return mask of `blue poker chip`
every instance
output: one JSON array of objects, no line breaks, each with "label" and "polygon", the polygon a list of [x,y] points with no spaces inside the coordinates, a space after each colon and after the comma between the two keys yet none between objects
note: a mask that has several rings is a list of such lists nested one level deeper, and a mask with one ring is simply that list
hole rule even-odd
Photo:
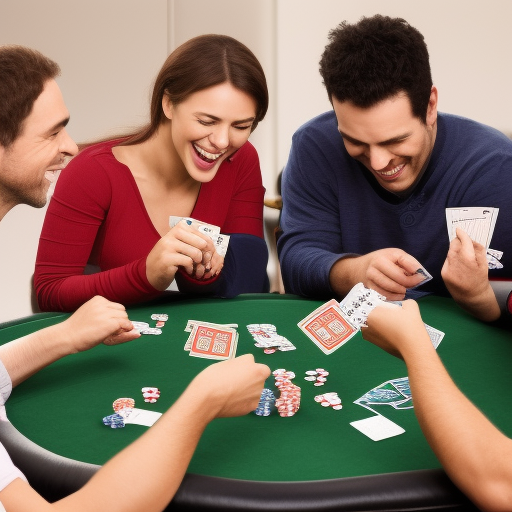
[{"label": "blue poker chip", "polygon": [[109,426],[112,428],[123,428],[125,425],[124,420],[122,416],[116,413],[105,417],[102,420],[104,425]]}]

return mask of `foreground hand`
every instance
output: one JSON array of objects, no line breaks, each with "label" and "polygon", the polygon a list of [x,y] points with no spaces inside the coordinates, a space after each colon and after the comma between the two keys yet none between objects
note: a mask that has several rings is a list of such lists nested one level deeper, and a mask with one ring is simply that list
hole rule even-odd
[{"label": "foreground hand", "polygon": [[230,417],[244,415],[256,409],[258,404],[265,381],[270,376],[270,370],[267,365],[255,363],[253,355],[247,354],[233,359],[213,364],[201,372],[192,382],[186,392],[190,395],[201,396],[208,396],[208,411],[213,417]]},{"label": "foreground hand", "polygon": [[362,327],[361,331],[363,338],[378,346],[396,357],[403,358],[404,353],[412,346],[416,344],[425,343],[431,347],[432,346],[421,317],[417,303],[413,300],[407,300],[402,303],[402,306],[394,305],[378,306],[370,312],[367,321],[368,327]]},{"label": "foreground hand", "polygon": [[406,290],[419,284],[424,280],[424,276],[414,273],[423,266],[412,256],[400,249],[396,248],[386,248],[369,253],[365,255],[353,258],[348,258],[340,260],[335,265],[345,263],[351,265],[352,269],[351,273],[354,281],[351,286],[361,281],[365,287],[370,288],[385,296],[390,301],[402,300],[405,296]]},{"label": "foreground hand", "polygon": [[500,309],[488,279],[488,266],[485,247],[475,242],[461,229],[457,227],[456,236],[451,242],[447,257],[442,268],[441,275],[448,290],[456,302],[480,319],[486,321],[496,320],[500,315]]},{"label": "foreground hand", "polygon": [[[195,277],[197,272],[200,277],[211,277],[213,272],[220,272],[218,260],[211,257],[215,252],[212,240],[192,226],[183,221],[177,224],[157,242],[147,257],[146,262],[146,274],[149,282],[157,290],[164,291],[172,282],[179,267],[183,268],[189,275]],[[208,273],[205,269],[211,269]]]},{"label": "foreground hand", "polygon": [[66,337],[76,353],[87,350],[101,343],[112,345],[123,343],[140,337],[139,332],[134,329],[123,305],[109,301],[102,296],[95,296],[83,305],[72,315],[60,325],[60,329],[65,329]]}]

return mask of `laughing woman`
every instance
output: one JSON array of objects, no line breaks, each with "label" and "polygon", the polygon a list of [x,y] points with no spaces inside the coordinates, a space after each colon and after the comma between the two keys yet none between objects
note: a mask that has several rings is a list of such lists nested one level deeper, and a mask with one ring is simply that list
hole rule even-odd
[{"label": "laughing woman", "polygon": [[[96,294],[127,305],[149,300],[171,292],[211,294],[221,297],[231,297],[241,293],[269,291],[266,270],[268,254],[263,235],[263,188],[257,152],[247,139],[265,115],[268,104],[268,93],[264,73],[257,59],[247,47],[229,36],[205,35],[190,40],[178,48],[168,57],[156,79],[152,97],[149,124],[135,133],[89,146],[71,161],[60,177],[46,215],[39,244],[34,282],[41,310],[72,311]],[[221,233],[231,235],[225,259],[216,252],[212,240],[197,229],[196,223],[180,222],[169,228],[169,216],[188,217],[221,227]],[[100,270],[91,274],[84,270],[89,264]]]}]

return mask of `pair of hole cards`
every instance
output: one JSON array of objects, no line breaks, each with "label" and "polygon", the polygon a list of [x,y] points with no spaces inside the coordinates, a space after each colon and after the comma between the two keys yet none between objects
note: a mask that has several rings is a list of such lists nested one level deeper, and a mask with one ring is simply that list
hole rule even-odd
[{"label": "pair of hole cards", "polygon": [[[296,325],[327,355],[331,354],[351,339],[362,327],[366,327],[366,320],[371,311],[377,306],[396,307],[402,303],[387,302],[385,297],[374,290],[366,288],[362,283],[357,283],[340,303],[333,298],[315,310]],[[444,333],[424,323],[432,343],[436,349],[444,337]]]},{"label": "pair of hole cards", "polygon": [[357,283],[342,301],[338,303],[334,298],[318,308],[298,323],[298,327],[327,355],[332,353],[346,343],[360,330],[361,326],[366,326],[366,320],[370,312],[378,305],[386,304],[385,297],[371,289],[365,288],[362,283]]},{"label": "pair of hole cards", "polygon": [[225,256],[229,245],[230,235],[220,234],[220,227],[190,218],[174,216],[169,216],[169,225],[172,229],[179,221],[184,221],[196,228],[200,232],[210,237],[213,242],[216,252],[223,257]]}]

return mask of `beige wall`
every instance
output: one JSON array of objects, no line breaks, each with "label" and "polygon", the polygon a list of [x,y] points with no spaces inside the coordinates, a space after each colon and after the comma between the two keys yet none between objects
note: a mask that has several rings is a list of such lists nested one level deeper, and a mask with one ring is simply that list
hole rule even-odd
[{"label": "beige wall", "polygon": [[[474,0],[416,2],[409,0],[360,0],[356,2],[341,0],[129,0],[89,0],[85,3],[74,0],[0,0],[0,44],[17,43],[35,47],[60,63],[63,73],[59,81],[72,116],[69,131],[78,140],[86,140],[118,131],[145,121],[152,80],[169,51],[186,39],[202,33],[224,33],[237,38],[249,46],[261,61],[268,78],[271,100],[269,114],[251,137],[260,154],[265,185],[270,196],[275,194],[275,177],[286,161],[293,132],[304,121],[330,108],[318,72],[318,63],[330,29],[344,19],[355,21],[363,15],[379,13],[404,17],[424,34],[430,51],[434,82],[440,90],[440,109],[473,118],[507,132],[512,132],[511,67],[508,61],[509,27],[512,16],[512,3],[508,0],[491,0],[485,3]],[[0,224],[0,321],[31,314],[30,283],[44,211],[18,205]],[[275,213],[266,210],[269,228],[275,220]],[[271,277],[275,275],[275,266],[270,265]]]}]

